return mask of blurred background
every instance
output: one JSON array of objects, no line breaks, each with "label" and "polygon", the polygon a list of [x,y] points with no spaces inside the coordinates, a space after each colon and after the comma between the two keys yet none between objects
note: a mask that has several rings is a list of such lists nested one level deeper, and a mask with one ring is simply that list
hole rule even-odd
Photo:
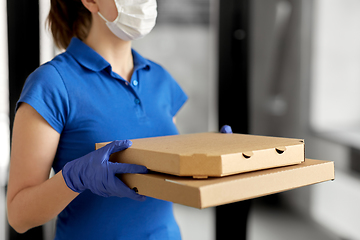
[{"label": "blurred background", "polygon": [[[144,56],[161,64],[172,74],[189,96],[188,102],[180,111],[177,117],[178,128],[181,134],[217,130],[224,124],[232,125],[234,132],[305,139],[306,157],[335,161],[335,180],[248,201],[202,210],[176,205],[174,209],[184,240],[247,239],[251,240],[276,239],[314,239],[355,240],[360,239],[360,13],[360,1],[352,0],[158,0],[159,17],[155,28],[148,36],[133,43],[133,47]],[[52,239],[54,227],[53,222],[32,230],[22,235],[17,234],[7,225],[5,197],[10,150],[11,130],[15,104],[27,75],[42,63],[46,62],[59,52],[53,45],[51,36],[44,26],[50,0],[8,0],[0,2],[0,63],[0,205],[0,239]]]}]

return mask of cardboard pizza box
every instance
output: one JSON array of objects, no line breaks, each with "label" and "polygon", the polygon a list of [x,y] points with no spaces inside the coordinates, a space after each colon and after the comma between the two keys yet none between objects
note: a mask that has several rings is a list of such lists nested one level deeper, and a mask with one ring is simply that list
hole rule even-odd
[{"label": "cardboard pizza box", "polygon": [[[191,176],[195,178],[220,177],[246,172],[302,163],[305,159],[304,152],[304,140],[287,138],[261,136],[242,134],[235,134],[209,133],[200,133],[137,139],[132,140],[133,144],[130,148],[112,155],[111,161],[136,164],[146,166],[149,170],[164,173],[180,176]],[[108,143],[96,143],[96,150],[106,145]]]},{"label": "cardboard pizza box", "polygon": [[303,163],[295,165],[270,169],[244,173],[218,178],[198,179],[194,179],[190,177],[181,177],[170,175],[157,173],[139,174],[123,174],[121,177],[122,181],[140,194],[151,197],[201,209],[235,202],[281,192],[334,179],[334,163],[329,161],[314,160],[306,159]]}]

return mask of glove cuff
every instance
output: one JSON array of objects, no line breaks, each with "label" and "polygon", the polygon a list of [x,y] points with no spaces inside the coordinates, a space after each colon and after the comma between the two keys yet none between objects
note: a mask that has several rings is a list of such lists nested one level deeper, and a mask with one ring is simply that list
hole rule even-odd
[{"label": "glove cuff", "polygon": [[[78,187],[80,186],[76,186],[75,182],[78,182],[79,182],[79,179],[76,181],[76,179],[73,180],[70,176],[74,174],[71,174],[71,173],[73,166],[73,161],[71,162],[69,162],[63,167],[62,172],[63,177],[66,184],[72,191],[79,193],[81,193],[83,190]],[[79,185],[78,183],[77,185]]]}]

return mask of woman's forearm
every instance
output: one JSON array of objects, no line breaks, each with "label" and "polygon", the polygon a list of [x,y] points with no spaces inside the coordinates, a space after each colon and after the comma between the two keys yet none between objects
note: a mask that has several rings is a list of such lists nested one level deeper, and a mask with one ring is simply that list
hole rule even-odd
[{"label": "woman's forearm", "polygon": [[39,185],[28,187],[18,192],[12,199],[8,199],[8,220],[10,224],[17,232],[21,233],[25,232],[31,228],[41,225],[49,221],[58,215],[78,194],[67,187],[62,175],[61,170],[59,173]]}]

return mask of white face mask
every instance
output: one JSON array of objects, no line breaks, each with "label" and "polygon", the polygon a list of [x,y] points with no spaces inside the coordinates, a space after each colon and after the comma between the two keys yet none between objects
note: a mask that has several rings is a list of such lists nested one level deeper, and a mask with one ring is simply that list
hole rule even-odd
[{"label": "white face mask", "polygon": [[109,22],[108,20],[104,18],[100,12],[98,12],[99,16],[105,20],[108,27],[116,36],[126,41],[136,40],[143,37],[149,33],[153,28],[155,26],[157,14],[157,5],[156,0],[114,0],[117,8],[118,14],[117,18],[113,22]]}]

